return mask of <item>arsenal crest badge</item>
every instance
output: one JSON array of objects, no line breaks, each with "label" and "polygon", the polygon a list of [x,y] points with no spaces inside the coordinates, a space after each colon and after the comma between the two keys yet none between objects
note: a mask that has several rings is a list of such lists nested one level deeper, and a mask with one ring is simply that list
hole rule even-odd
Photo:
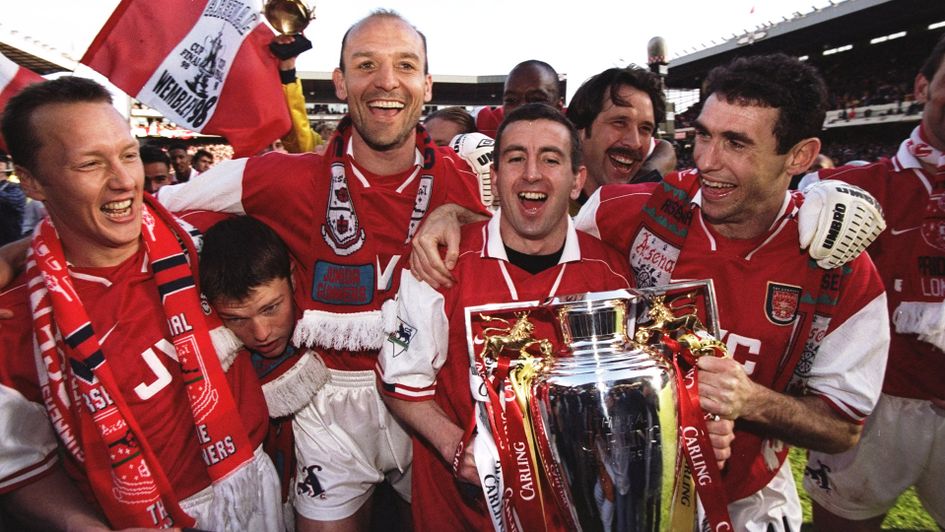
[{"label": "arsenal crest badge", "polygon": [[768,320],[777,325],[788,325],[794,322],[796,316],[802,291],[801,287],[770,282],[768,282],[765,306],[765,313]]},{"label": "arsenal crest badge", "polygon": [[326,215],[326,221],[321,228],[321,232],[325,241],[338,256],[347,256],[353,254],[361,248],[365,240],[365,231],[361,227],[351,199],[343,164],[336,163],[331,166],[332,175]]}]

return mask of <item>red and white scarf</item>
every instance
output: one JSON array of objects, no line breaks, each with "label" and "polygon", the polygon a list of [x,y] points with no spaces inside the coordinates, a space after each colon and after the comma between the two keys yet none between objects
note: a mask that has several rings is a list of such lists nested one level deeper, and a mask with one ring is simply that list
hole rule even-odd
[{"label": "red and white scarf", "polygon": [[[63,419],[55,426],[68,452],[83,466],[92,490],[113,527],[192,527],[197,523],[182,510],[167,477],[121,393],[116,376],[69,275],[61,242],[49,217],[40,224],[33,239],[27,265],[39,378],[50,419]],[[198,257],[188,234],[173,222],[171,215],[156,203],[143,208],[141,235],[162,300],[167,318],[183,316],[193,329],[175,333],[173,339],[198,435],[203,447],[219,445],[233,449],[227,458],[206,467],[214,485],[214,493],[223,499],[213,503],[238,519],[253,508],[239,508],[238,495],[247,483],[255,482],[249,467],[240,467],[253,459],[253,450],[242,424],[211,337],[210,328],[220,326],[215,315],[204,315],[191,266]],[[81,397],[104,397],[112,399],[104,408],[97,408]]]},{"label": "red and white scarf", "polygon": [[[930,189],[928,202],[924,207],[925,217],[917,232],[912,237],[912,245],[918,254],[926,256],[940,256],[943,252],[943,240],[939,230],[943,211],[941,185],[945,178],[945,153],[928,143],[924,129],[920,123],[900,146],[896,159],[899,164],[914,170]],[[929,275],[916,270],[905,278],[902,301],[890,317],[897,332],[903,334],[917,334],[919,339],[935,346],[945,352],[945,303],[941,296],[925,293],[921,284],[928,281]],[[909,160],[910,155],[916,159],[921,168]]]},{"label": "red and white scarf", "polygon": [[921,124],[914,128],[909,138],[904,142],[904,146],[908,151],[911,154],[928,168],[933,170],[936,174],[945,174],[945,153],[932,145],[928,142],[924,128]]}]

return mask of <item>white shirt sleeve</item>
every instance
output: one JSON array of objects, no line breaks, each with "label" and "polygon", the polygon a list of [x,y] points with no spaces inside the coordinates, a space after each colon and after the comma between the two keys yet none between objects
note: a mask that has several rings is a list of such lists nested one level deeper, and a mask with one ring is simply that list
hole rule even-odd
[{"label": "white shirt sleeve", "polygon": [[403,400],[416,401],[432,399],[435,393],[436,375],[446,361],[449,338],[449,324],[444,308],[444,296],[426,283],[415,279],[407,269],[401,272],[401,282],[397,298],[397,319],[394,331],[390,333],[379,353],[377,370],[382,382],[384,393]]},{"label": "white shirt sleeve", "polygon": [[822,342],[811,369],[808,385],[812,392],[822,396],[837,410],[852,421],[860,422],[872,412],[881,393],[890,340],[886,294],[882,293],[828,334]]},{"label": "white shirt sleeve", "polygon": [[57,441],[45,409],[40,405],[28,400],[15,390],[0,384],[0,419],[4,420],[7,430],[0,431],[0,493],[14,489],[21,484],[28,483],[30,479],[40,475],[56,464]]},{"label": "white shirt sleeve", "polygon": [[601,238],[599,229],[596,222],[596,217],[598,209],[600,205],[600,188],[599,186],[583,206],[574,218],[574,225],[575,229],[588,233],[599,239]]},{"label": "white shirt sleeve", "polygon": [[243,158],[220,162],[187,182],[163,187],[158,191],[157,198],[167,209],[173,212],[192,210],[203,210],[234,214],[246,214],[242,204],[243,180],[247,159]]}]

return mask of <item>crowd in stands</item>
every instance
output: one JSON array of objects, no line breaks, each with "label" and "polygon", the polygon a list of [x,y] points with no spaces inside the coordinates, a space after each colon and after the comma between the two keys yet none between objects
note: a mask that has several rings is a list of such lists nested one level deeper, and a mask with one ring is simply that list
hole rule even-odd
[{"label": "crowd in stands", "polygon": [[900,142],[890,142],[886,143],[880,142],[849,143],[843,142],[829,143],[825,142],[821,151],[839,164],[845,164],[851,161],[859,161],[874,162],[883,157],[888,157],[896,152]]},{"label": "crowd in stands", "polygon": [[[830,109],[839,109],[889,103],[910,102],[912,98],[912,87],[915,76],[915,65],[921,63],[927,52],[934,46],[936,35],[931,32],[919,34],[867,46],[857,43],[853,50],[826,56],[811,56],[809,61],[821,71],[828,84]],[[903,106],[903,111],[908,110],[908,103]]]}]

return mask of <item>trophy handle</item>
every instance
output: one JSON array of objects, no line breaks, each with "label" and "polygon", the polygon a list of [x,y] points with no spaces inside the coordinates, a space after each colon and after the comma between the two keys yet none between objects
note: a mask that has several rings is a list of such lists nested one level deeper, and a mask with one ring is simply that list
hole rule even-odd
[{"label": "trophy handle", "polygon": [[663,297],[665,301],[670,302],[691,293],[699,294],[703,299],[701,307],[697,305],[704,312],[704,317],[699,317],[703,327],[711,334],[717,338],[721,337],[714,285],[711,279],[677,282],[650,288],[638,288],[633,290],[650,298]]}]

